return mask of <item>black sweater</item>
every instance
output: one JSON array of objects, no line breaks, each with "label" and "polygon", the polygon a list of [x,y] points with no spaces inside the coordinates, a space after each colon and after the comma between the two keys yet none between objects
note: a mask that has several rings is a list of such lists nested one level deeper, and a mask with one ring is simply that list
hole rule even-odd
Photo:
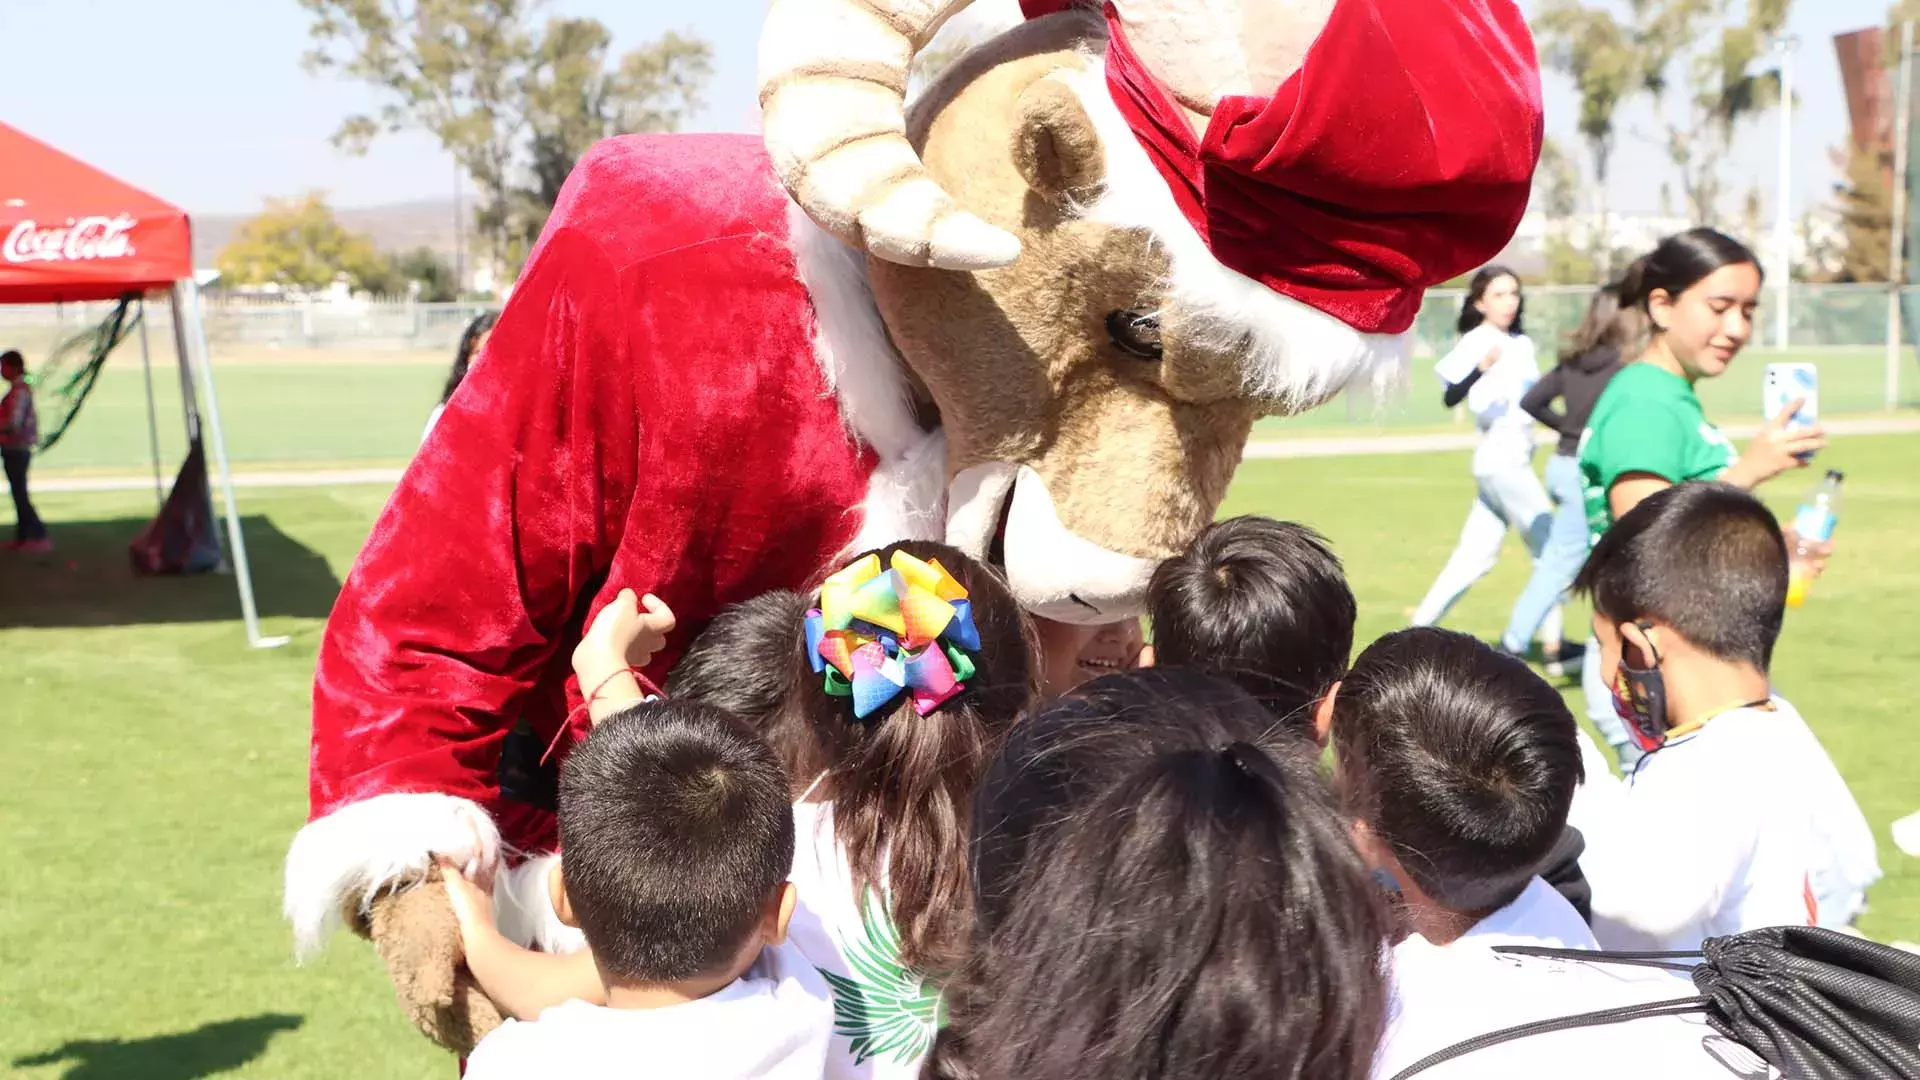
[{"label": "black sweater", "polygon": [[[1565,360],[1544,376],[1521,399],[1521,409],[1561,435],[1556,453],[1565,456],[1575,456],[1580,438],[1596,402],[1611,379],[1622,367],[1620,352],[1615,346],[1603,345]],[[1557,397],[1565,400],[1565,412],[1555,411],[1551,405]]]}]

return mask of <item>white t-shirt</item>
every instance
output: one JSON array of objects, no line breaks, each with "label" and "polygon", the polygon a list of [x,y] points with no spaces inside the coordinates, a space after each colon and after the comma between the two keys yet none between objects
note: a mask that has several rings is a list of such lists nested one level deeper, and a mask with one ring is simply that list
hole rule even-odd
[{"label": "white t-shirt", "polygon": [[833,1035],[825,1072],[826,1080],[916,1080],[943,1019],[939,988],[900,963],[897,938],[883,899],[855,897],[850,865],[836,840],[830,803],[796,803],[796,850],[791,879],[799,895],[788,938],[821,973],[832,991],[834,1018]]},{"label": "white t-shirt", "polygon": [[[1695,997],[1697,992],[1689,980],[1666,970],[1547,959],[1501,956],[1471,937],[1441,948],[1413,935],[1392,949],[1393,991],[1386,1031],[1372,1074],[1383,1079],[1455,1044],[1518,1025],[1607,1009]],[[1673,1080],[1729,1080],[1775,1076],[1755,1054],[1713,1032],[1699,1014],[1639,1019],[1621,1024],[1574,1028],[1519,1038],[1467,1054],[1417,1074],[1420,1080],[1473,1080],[1546,1077],[1573,1080],[1642,1076]]]},{"label": "white t-shirt", "polygon": [[1444,385],[1455,385],[1471,375],[1491,349],[1499,348],[1501,357],[1470,387],[1465,403],[1474,416],[1481,436],[1472,464],[1476,476],[1520,466],[1529,468],[1535,444],[1535,421],[1520,406],[1521,397],[1541,377],[1534,344],[1527,336],[1502,332],[1484,323],[1463,335],[1455,347],[1435,364],[1435,372]]},{"label": "white t-shirt", "polygon": [[1880,875],[1872,832],[1844,782],[1809,727],[1789,703],[1775,695],[1771,708],[1731,709],[1649,755],[1627,782],[1591,775],[1587,784],[1620,785],[1608,798],[1587,800],[1605,812],[1587,814],[1580,826],[1588,844],[1580,862],[1592,888],[1596,933],[1607,948],[1678,950],[1697,948],[1704,939],[1773,925],[1843,924],[1863,905],[1865,888]]},{"label": "white t-shirt", "polygon": [[826,984],[795,947],[789,945],[765,950],[746,975],[704,999],[656,1009],[613,1009],[575,1000],[543,1010],[534,1022],[507,1021],[480,1042],[466,1064],[467,1080],[521,1080],[658,1077],[668,1080],[747,1080],[751,1078],[819,1080],[828,1052],[833,1012]]},{"label": "white t-shirt", "polygon": [[1599,947],[1590,928],[1570,902],[1541,877],[1535,876],[1516,900],[1476,923],[1460,940],[1489,948],[1504,945],[1522,945],[1572,949],[1594,949]]}]

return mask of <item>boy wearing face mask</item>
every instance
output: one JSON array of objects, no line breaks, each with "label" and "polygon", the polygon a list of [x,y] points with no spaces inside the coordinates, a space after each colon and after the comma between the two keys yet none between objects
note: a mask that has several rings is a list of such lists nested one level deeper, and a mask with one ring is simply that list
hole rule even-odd
[{"label": "boy wearing face mask", "polygon": [[1879,877],[1872,833],[1841,777],[1803,719],[1771,686],[1767,669],[1781,627],[1788,573],[1786,545],[1774,516],[1750,494],[1725,484],[1685,483],[1647,495],[1600,538],[1574,587],[1592,597],[1602,676],[1612,685],[1618,713],[1645,756],[1624,782],[1590,772],[1575,814],[1589,844],[1581,861],[1591,884],[1595,935],[1606,949],[1696,949],[1703,939],[1773,925],[1845,925],[1863,908],[1865,888]]}]

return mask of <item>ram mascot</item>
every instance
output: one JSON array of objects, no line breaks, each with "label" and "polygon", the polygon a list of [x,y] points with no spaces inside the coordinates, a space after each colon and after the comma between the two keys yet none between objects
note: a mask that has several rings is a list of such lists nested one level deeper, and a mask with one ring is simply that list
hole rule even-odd
[{"label": "ram mascot", "polygon": [[763,135],[627,136],[603,142],[578,164],[482,356],[393,495],[343,588],[320,649],[313,701],[310,822],[296,836],[286,866],[286,910],[303,953],[344,921],[375,942],[410,1018],[440,1043],[464,1051],[498,1019],[460,965],[457,926],[430,863],[437,856],[496,874],[498,917],[510,937],[554,951],[580,947],[537,884],[558,841],[540,749],[573,742],[568,654],[584,622],[623,587],[659,594],[681,618],[655,679],[717,609],[773,588],[805,586],[838,555],[905,538],[938,538],[1000,565],[1031,613],[1064,623],[1105,623],[1136,613],[1154,563],[1183,546],[1215,515],[1258,416],[1296,414],[1399,367],[1424,288],[1478,266],[1507,243],[1523,212],[1543,133],[1532,38],[1512,0],[1024,0],[1021,20],[959,58],[906,109],[909,65],[965,0],[773,0],[759,46]]}]

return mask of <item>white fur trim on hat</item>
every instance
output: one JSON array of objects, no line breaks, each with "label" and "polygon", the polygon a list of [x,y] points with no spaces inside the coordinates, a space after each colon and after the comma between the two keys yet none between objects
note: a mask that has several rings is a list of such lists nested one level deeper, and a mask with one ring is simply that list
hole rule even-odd
[{"label": "white fur trim on hat", "polygon": [[1084,70],[1062,69],[1048,75],[1075,91],[1101,139],[1105,153],[1105,178],[1100,194],[1082,210],[1089,218],[1119,227],[1145,229],[1159,242],[1171,260],[1166,305],[1181,312],[1184,327],[1195,327],[1219,350],[1243,356],[1243,389],[1281,414],[1292,415],[1316,407],[1352,386],[1369,386],[1377,399],[1402,380],[1409,355],[1410,334],[1366,334],[1307,304],[1277,292],[1219,263],[1184,216],[1166,185],[1112,101],[1101,61]]}]

